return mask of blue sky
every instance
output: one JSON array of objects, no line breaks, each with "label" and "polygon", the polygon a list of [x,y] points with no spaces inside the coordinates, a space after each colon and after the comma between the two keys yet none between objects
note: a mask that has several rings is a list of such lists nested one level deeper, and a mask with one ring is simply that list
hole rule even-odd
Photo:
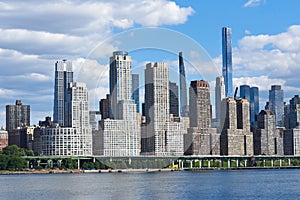
[{"label": "blue sky", "polygon": [[[107,69],[108,59],[113,50],[126,50],[122,40],[128,32],[133,36],[137,32],[135,28],[141,29],[150,27],[165,28],[158,31],[158,35],[166,30],[175,32],[175,38],[180,35],[186,37],[173,41],[178,47],[168,47],[167,52],[156,48],[152,51],[132,51],[133,65],[142,69],[146,61],[167,61],[171,71],[176,69],[177,58],[176,51],[190,42],[190,47],[199,45],[204,48],[204,52],[184,51],[187,64],[200,69],[199,78],[207,78],[212,69],[216,75],[221,68],[221,27],[227,26],[232,28],[234,85],[247,84],[260,87],[260,103],[262,108],[267,98],[268,90],[272,84],[281,84],[285,92],[286,101],[296,94],[300,93],[300,82],[298,77],[300,64],[300,1],[292,0],[281,1],[277,0],[182,0],[174,1],[168,0],[142,1],[128,0],[100,1],[92,0],[88,1],[78,0],[73,1],[65,0],[44,1],[30,0],[26,1],[16,0],[0,1],[0,125],[5,125],[5,105],[14,103],[16,99],[21,99],[23,103],[31,105],[31,123],[36,124],[46,116],[52,116],[53,104],[53,86],[54,64],[56,60],[65,59],[73,60],[74,66],[74,71],[81,81],[86,81],[90,87],[90,99],[103,98],[107,90]],[[196,78],[193,68],[187,70],[190,79]],[[205,51],[209,56],[215,67],[210,67],[211,63],[207,65]],[[168,42],[170,38],[166,37],[160,38],[161,43]],[[118,38],[120,40],[109,43],[107,38]],[[137,45],[142,41],[133,38]],[[209,80],[213,89],[213,81]],[[149,53],[145,57],[144,52]]]}]

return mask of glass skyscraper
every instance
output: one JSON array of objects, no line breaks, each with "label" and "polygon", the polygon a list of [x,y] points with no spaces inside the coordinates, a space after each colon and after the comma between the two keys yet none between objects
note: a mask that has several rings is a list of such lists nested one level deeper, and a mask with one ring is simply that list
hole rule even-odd
[{"label": "glass skyscraper", "polygon": [[183,57],[182,52],[179,52],[179,79],[180,83],[179,88],[180,86],[180,115],[183,117],[187,117],[188,115],[187,95],[186,81],[185,70],[183,59]]},{"label": "glass skyscraper", "polygon": [[233,92],[232,73],[232,38],[231,29],[226,27],[223,27],[222,30],[222,62],[223,60],[222,73],[224,78],[225,86],[225,96],[228,97],[233,97]]},{"label": "glass skyscraper", "polygon": [[132,74],[132,98],[135,102],[136,106],[136,110],[139,114],[140,110],[139,94],[139,74]]},{"label": "glass skyscraper", "polygon": [[275,120],[276,126],[283,126],[284,108],[283,90],[282,90],[280,85],[272,85],[271,88],[271,90],[269,90],[269,108],[273,113],[275,116]]},{"label": "glass skyscraper", "polygon": [[259,113],[259,92],[258,87],[251,87],[248,85],[241,85],[240,88],[240,97],[248,100],[250,104],[250,119],[251,125],[255,125],[256,120],[257,122],[257,117]]},{"label": "glass skyscraper", "polygon": [[67,95],[68,83],[73,82],[72,61],[63,60],[61,61],[57,61],[55,64],[55,76],[54,97],[54,104],[53,121],[61,126],[64,126],[66,113],[65,105],[67,97]]},{"label": "glass skyscraper", "polygon": [[257,121],[257,117],[259,113],[259,88],[257,87],[251,87],[250,90],[250,120],[252,124],[254,122]]}]

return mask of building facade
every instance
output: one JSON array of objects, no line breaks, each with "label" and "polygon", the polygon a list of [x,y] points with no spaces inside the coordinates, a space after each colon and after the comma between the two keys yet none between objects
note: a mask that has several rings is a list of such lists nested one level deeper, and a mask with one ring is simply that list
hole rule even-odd
[{"label": "building facade", "polygon": [[271,88],[271,90],[269,90],[269,110],[271,110],[275,116],[275,122],[276,126],[283,127],[284,125],[284,101],[283,90],[282,90],[280,85],[272,85]]},{"label": "building facade", "polygon": [[179,75],[180,99],[180,116],[184,117],[188,117],[188,112],[187,95],[187,90],[186,81],[185,68],[184,63],[183,56],[182,52],[179,52]]},{"label": "building facade", "polygon": [[154,63],[147,63],[145,71],[145,104],[146,128],[146,139],[143,140],[145,148],[145,154],[163,155],[167,155],[166,138],[166,133],[168,130],[170,113],[169,108],[169,74],[167,64],[162,62],[158,62]]},{"label": "building facade", "polygon": [[118,119],[118,102],[121,100],[131,100],[132,98],[132,84],[131,63],[131,58],[126,51],[117,51],[112,53],[114,54],[113,55],[110,59],[109,81],[110,91],[110,97],[111,109],[110,118],[113,119]]},{"label": "building facade", "polygon": [[[140,145],[140,128],[138,119],[137,106],[136,101],[132,99],[132,83],[133,83],[131,71],[131,58],[127,52],[121,51],[113,52],[113,55],[110,59],[110,93],[109,100],[110,104],[108,109],[107,107],[107,102],[103,101],[101,115],[102,113],[102,119],[100,123],[101,130],[101,136],[103,136],[103,150],[101,150],[104,156],[136,156],[140,155],[141,148]],[[109,119],[103,110],[109,110],[110,112]]]},{"label": "building facade", "polygon": [[277,154],[277,148],[276,144],[278,143],[275,136],[276,134],[275,117],[271,111],[269,110],[263,110],[259,113],[258,120],[258,126],[256,130],[255,130],[253,134],[254,144],[254,154],[257,155],[273,155]]},{"label": "building facade", "polygon": [[210,92],[209,85],[207,81],[199,80],[191,81],[190,87],[189,110],[190,128],[188,128],[188,133],[184,135],[185,155],[209,155],[218,154],[219,135],[217,133],[217,129],[211,128],[211,113],[210,96]]},{"label": "building facade", "polygon": [[0,151],[4,150],[2,149],[8,146],[8,132],[4,130],[0,130]]},{"label": "building facade", "polygon": [[30,105],[23,105],[21,101],[22,100],[16,100],[16,104],[14,105],[6,105],[6,130],[9,132],[15,130],[19,127],[23,127],[30,126]]},{"label": "building facade", "polygon": [[228,97],[233,97],[233,92],[232,73],[232,36],[231,29],[227,27],[223,27],[222,30],[222,62],[223,64],[222,69],[222,73],[224,78],[225,86],[225,96]]},{"label": "building facade", "polygon": [[250,133],[250,116],[249,109],[250,111],[250,106],[249,102],[245,99],[241,99],[235,100],[232,98],[224,98],[222,102],[221,123],[222,129],[220,140],[220,151],[221,155],[253,155],[253,136],[251,131]]},{"label": "building facade", "polygon": [[216,77],[215,94],[215,113],[216,117],[217,127],[219,127],[220,121],[221,106],[221,102],[224,97],[225,99],[225,88],[224,77],[222,76],[218,76],[220,77]]},{"label": "building facade", "polygon": [[139,74],[132,74],[132,98],[134,101],[136,105],[136,112],[139,113],[140,111],[140,107],[139,92]]},{"label": "building facade", "polygon": [[171,114],[175,117],[179,117],[179,110],[178,87],[176,83],[170,82],[169,83],[169,106],[170,114]]},{"label": "building facade", "polygon": [[66,111],[65,106],[68,87],[70,82],[73,82],[72,61],[63,60],[61,61],[57,61],[55,64],[55,75],[54,96],[54,104],[53,117],[53,121],[61,126],[65,126],[65,121],[64,117],[66,116]]}]

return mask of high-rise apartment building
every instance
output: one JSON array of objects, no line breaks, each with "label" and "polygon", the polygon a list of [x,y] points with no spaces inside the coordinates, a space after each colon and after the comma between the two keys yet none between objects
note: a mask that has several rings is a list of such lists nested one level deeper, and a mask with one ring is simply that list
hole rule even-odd
[{"label": "high-rise apartment building", "polygon": [[173,114],[174,117],[178,117],[179,115],[179,107],[178,92],[178,88],[177,84],[173,82],[169,82],[169,106],[170,114]]},{"label": "high-rise apartment building", "polygon": [[6,105],[6,130],[9,132],[18,128],[19,127],[25,127],[30,125],[30,105],[23,105],[21,101],[22,100],[16,100],[16,104],[14,105]]},{"label": "high-rise apartment building", "polygon": [[143,138],[143,142],[145,147],[145,153],[159,155],[163,155],[167,152],[166,143],[166,132],[168,131],[169,117],[169,73],[168,68],[166,63],[162,62],[158,62],[154,63],[147,63],[145,71],[145,111],[147,127],[146,128],[146,138]]},{"label": "high-rise apartment building", "polygon": [[92,128],[90,124],[89,116],[88,97],[88,91],[85,83],[80,83],[72,82],[68,84],[68,88],[65,97],[65,110],[63,118],[64,120],[64,127],[57,126],[55,127],[52,126],[48,127],[40,127],[35,131],[37,139],[35,139],[39,145],[37,152],[42,155],[55,156],[88,156],[92,155]]},{"label": "high-rise apartment building", "polygon": [[225,88],[224,77],[222,76],[218,76],[220,77],[216,77],[215,94],[215,109],[216,121],[218,124],[218,128],[219,126],[220,120],[221,106],[221,102],[224,97],[225,99]]},{"label": "high-rise apartment building", "polygon": [[227,27],[223,27],[222,30],[222,62],[223,60],[222,73],[224,78],[225,86],[225,96],[228,97],[233,97],[233,91],[232,72],[232,36],[231,29]]},{"label": "high-rise apartment building", "polygon": [[[131,58],[127,52],[121,51],[113,52],[113,56],[110,59],[110,94],[108,102],[110,102],[109,108],[107,109],[107,102],[103,101],[103,107],[100,106],[102,116],[101,127],[102,128],[101,133],[103,136],[103,151],[102,151],[104,156],[138,156],[140,153],[140,131],[137,114],[136,103],[132,98],[132,83],[133,83],[131,71]],[[106,118],[105,110],[110,110],[110,117]]]},{"label": "high-rise apartment building", "polygon": [[65,102],[66,104],[68,86],[70,82],[73,82],[72,61],[63,60],[61,61],[57,61],[55,64],[55,75],[54,96],[54,104],[53,121],[63,127],[65,124],[64,125],[65,120],[64,118],[66,115],[67,110],[65,107]]},{"label": "high-rise apartment building", "polygon": [[272,85],[271,88],[271,90],[269,90],[269,108],[275,116],[275,122],[276,126],[284,126],[284,119],[283,121],[284,115],[284,101],[283,90],[282,90],[280,85]]},{"label": "high-rise apartment building", "polygon": [[183,59],[183,55],[182,52],[179,52],[179,70],[180,92],[180,115],[183,117],[188,117],[188,110],[189,108],[187,102],[187,92],[186,81],[185,68]]},{"label": "high-rise apartment building", "polygon": [[257,155],[272,155],[277,154],[277,145],[278,141],[276,137],[275,138],[276,133],[275,118],[271,110],[263,110],[259,113],[258,118],[258,124],[257,128],[254,132],[253,134],[254,146],[254,154]]},{"label": "high-rise apartment building", "polygon": [[132,98],[134,101],[136,105],[136,112],[138,112],[139,114],[140,110],[140,106],[139,93],[139,74],[132,74]]},{"label": "high-rise apartment building", "polygon": [[291,103],[286,105],[285,104],[284,114],[285,128],[288,129],[299,128],[300,124],[300,99],[299,95],[295,95],[289,102]]},{"label": "high-rise apartment building", "polygon": [[110,59],[109,81],[110,91],[111,109],[110,118],[113,119],[117,119],[118,117],[118,104],[120,100],[132,100],[132,84],[131,63],[131,56],[128,56],[128,53],[124,51],[115,51],[117,52],[113,52],[113,55]]},{"label": "high-rise apartment building", "polygon": [[232,98],[226,98],[222,100],[221,123],[222,130],[220,140],[220,149],[221,155],[253,155],[253,136],[251,131],[250,133],[250,116],[249,111],[250,103],[245,99],[241,99],[235,100]]},{"label": "high-rise apartment building", "polygon": [[210,94],[209,83],[206,81],[201,80],[191,81],[189,91],[190,95],[189,98],[189,108],[190,128],[188,129],[188,133],[184,135],[184,139],[185,155],[209,155],[216,154],[219,149],[218,141],[219,136],[216,129],[211,128],[211,115]]}]

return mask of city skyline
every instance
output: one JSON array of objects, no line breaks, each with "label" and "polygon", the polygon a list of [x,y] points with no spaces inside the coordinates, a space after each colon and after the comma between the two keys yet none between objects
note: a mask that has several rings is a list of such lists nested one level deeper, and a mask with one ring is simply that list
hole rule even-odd
[{"label": "city skyline", "polygon": [[[67,59],[74,62],[74,78],[78,73],[80,64],[88,58],[88,52],[104,39],[127,30],[152,26],[166,28],[180,32],[192,38],[205,48],[216,64],[217,69],[221,71],[221,45],[220,28],[226,26],[232,28],[233,66],[233,82],[238,86],[244,84],[255,86],[259,86],[261,99],[260,105],[263,106],[268,97],[268,91],[272,83],[282,85],[286,101],[299,92],[298,83],[295,73],[299,64],[299,49],[294,41],[300,36],[299,31],[297,11],[297,2],[288,1],[284,4],[268,1],[247,1],[233,2],[229,5],[221,1],[200,2],[172,1],[160,0],[155,3],[142,5],[136,2],[131,2],[133,9],[139,6],[141,11],[150,8],[149,15],[155,17],[146,19],[141,13],[130,14],[126,11],[118,14],[112,11],[101,2],[85,3],[79,1],[75,3],[66,1],[55,4],[41,3],[37,5],[30,1],[23,3],[16,1],[5,2],[0,5],[3,15],[0,21],[1,34],[0,51],[2,81],[0,90],[3,97],[1,101],[0,118],[1,125],[5,125],[5,105],[13,103],[16,99],[20,99],[26,104],[31,105],[31,122],[35,124],[46,116],[52,116],[53,104],[53,64],[56,60]],[[110,21],[100,20],[99,15],[90,13],[99,6],[104,10],[108,10]],[[147,57],[145,61],[158,60],[163,60],[165,55],[152,54]],[[143,57],[135,52],[133,64],[138,65],[143,61]],[[107,55],[119,47],[115,44],[106,48],[108,52],[102,52]],[[229,15],[220,17],[222,12],[215,5],[228,10]],[[87,12],[80,12],[81,20],[77,20],[78,9],[82,10],[83,6]],[[192,61],[190,53],[183,51],[184,55]],[[47,16],[56,16],[55,20],[49,22]],[[52,9],[57,5],[63,9]],[[32,12],[38,6],[40,11]],[[168,17],[164,17],[163,13],[169,13]],[[194,27],[203,27],[200,34],[199,29]],[[165,58],[171,63],[173,58]],[[285,69],[283,73],[278,73],[280,69]],[[186,70],[187,76],[192,73]],[[116,3],[108,3],[113,7]],[[289,44],[282,42],[291,40]],[[67,14],[64,9],[70,9]],[[154,10],[159,13],[156,17]],[[277,12],[279,6],[281,13]],[[170,20],[169,16],[175,17]]]}]

